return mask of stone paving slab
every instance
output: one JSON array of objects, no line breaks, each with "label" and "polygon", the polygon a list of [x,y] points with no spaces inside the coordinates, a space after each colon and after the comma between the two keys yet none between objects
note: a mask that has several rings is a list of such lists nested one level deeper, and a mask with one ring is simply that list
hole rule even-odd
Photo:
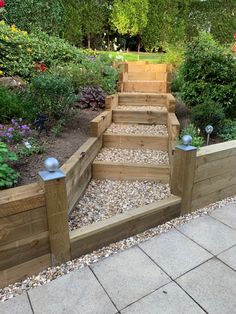
[{"label": "stone paving slab", "polygon": [[118,308],[120,310],[162,286],[171,281],[169,277],[144,253],[137,247],[134,247],[106,259],[99,263],[92,266],[93,271],[102,285]]},{"label": "stone paving slab", "polygon": [[236,272],[235,272],[216,258],[214,258],[179,278],[177,281],[183,289],[187,291],[188,293],[196,302],[202,306],[205,311],[211,314],[236,314]]},{"label": "stone paving slab", "polygon": [[170,277],[174,279],[178,277],[188,271],[194,268],[207,260],[213,257],[212,255],[175,229],[173,229],[168,232],[161,235],[145,242],[139,245]]},{"label": "stone paving slab", "polygon": [[217,257],[225,263],[236,271],[236,246],[233,247],[229,249],[217,256]]},{"label": "stone paving slab", "polygon": [[62,313],[66,314],[70,313],[71,314],[116,314],[116,309],[103,289],[89,268],[88,267],[81,270],[75,271],[38,288],[29,291],[30,300],[35,314],[58,314]]},{"label": "stone paving slab", "polygon": [[201,314],[205,313],[178,285],[177,285],[177,284],[173,282],[168,284],[160,289],[131,305],[122,311],[121,310],[121,314],[191,314]]},{"label": "stone paving slab", "polygon": [[230,204],[221,208],[215,210],[209,215],[211,216],[222,222],[227,225],[235,229],[236,229],[236,203],[232,204]]},{"label": "stone paving slab", "polygon": [[197,219],[195,219],[183,225],[175,227],[180,231],[194,241],[213,254],[216,255],[229,248],[236,244],[236,231],[213,218],[209,216],[204,216]]},{"label": "stone paving slab", "polygon": [[28,298],[26,294],[20,296],[18,296],[1,304],[0,302],[0,313],[3,314],[33,314]]}]

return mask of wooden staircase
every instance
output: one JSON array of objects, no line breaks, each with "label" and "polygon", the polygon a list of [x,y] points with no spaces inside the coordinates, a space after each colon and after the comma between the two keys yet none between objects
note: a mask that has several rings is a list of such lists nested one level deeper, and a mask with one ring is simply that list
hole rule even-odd
[{"label": "wooden staircase", "polygon": [[[91,122],[91,128],[92,136],[102,136],[103,146],[101,152],[106,148],[109,153],[109,149],[117,149],[122,156],[122,150],[140,150],[136,152],[145,158],[148,149],[153,155],[161,153],[167,155],[169,162],[165,164],[156,162],[135,162],[123,160],[118,162],[111,160],[108,161],[95,159],[93,163],[93,179],[100,179],[125,180],[148,180],[168,183],[170,178],[171,170],[172,153],[175,142],[179,132],[179,123],[174,113],[175,107],[175,99],[171,94],[157,93],[142,93],[121,93],[107,97],[106,102],[106,111]],[[164,134],[147,134],[144,132],[133,134],[122,131],[117,133],[110,132],[110,128],[120,126],[122,128],[128,127],[144,126],[151,126],[153,127],[161,125],[168,131]]]},{"label": "wooden staircase", "polygon": [[153,93],[169,93],[170,91],[171,82],[172,66],[168,64],[150,64],[147,62],[139,64],[139,63],[130,62],[128,63],[121,63],[116,66],[120,69],[120,74],[119,87],[120,92],[130,92]]}]

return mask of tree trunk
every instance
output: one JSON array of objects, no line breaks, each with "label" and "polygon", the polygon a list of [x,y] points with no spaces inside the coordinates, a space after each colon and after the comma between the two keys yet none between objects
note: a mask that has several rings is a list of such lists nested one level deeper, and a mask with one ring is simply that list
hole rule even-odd
[{"label": "tree trunk", "polygon": [[87,37],[88,43],[88,49],[92,48],[91,47],[91,40],[90,33]]},{"label": "tree trunk", "polygon": [[142,37],[138,36],[138,54],[140,52],[141,44],[141,38]]}]

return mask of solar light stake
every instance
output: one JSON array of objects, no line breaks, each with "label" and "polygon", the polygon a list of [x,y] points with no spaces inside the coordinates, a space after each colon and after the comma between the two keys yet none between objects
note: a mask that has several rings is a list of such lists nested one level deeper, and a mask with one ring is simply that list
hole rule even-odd
[{"label": "solar light stake", "polygon": [[209,125],[207,125],[205,129],[205,130],[207,134],[207,143],[205,144],[209,145],[210,137],[210,136],[213,131],[213,126]]}]

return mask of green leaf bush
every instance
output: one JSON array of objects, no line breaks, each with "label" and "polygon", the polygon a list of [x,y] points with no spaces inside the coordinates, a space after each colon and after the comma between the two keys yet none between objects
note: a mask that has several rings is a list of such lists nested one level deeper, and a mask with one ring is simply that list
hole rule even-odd
[{"label": "green leaf bush", "polygon": [[185,54],[183,65],[182,64],[178,78],[178,79],[182,84],[181,88],[179,85],[182,100],[190,107],[194,108],[192,113],[194,122],[195,120],[199,126],[203,127],[205,124],[210,123],[217,129],[219,123],[224,119],[224,113],[227,119],[228,118],[236,117],[236,61],[231,52],[225,50],[221,45],[216,42],[210,34],[202,32],[188,48]]},{"label": "green leaf bush", "polygon": [[0,123],[2,123],[7,122],[13,118],[13,117],[18,118],[22,117],[23,112],[22,110],[22,106],[21,99],[16,91],[14,91],[4,86],[0,86]]},{"label": "green leaf bush", "polygon": [[59,63],[71,62],[80,63],[89,53],[71,45],[62,39],[55,36],[49,36],[48,34],[39,31],[35,34],[17,29],[14,25],[10,26],[3,21],[0,21],[0,70],[7,76],[14,76],[18,75],[24,78],[30,78],[35,76],[36,72],[34,68],[36,63],[44,63],[48,67],[55,63],[61,64]]},{"label": "green leaf bush", "polygon": [[18,172],[17,172],[9,166],[9,162],[15,161],[18,159],[17,158],[16,154],[10,151],[5,143],[0,142],[0,190],[2,189],[9,188],[13,186],[18,182],[19,176],[20,176]]}]

